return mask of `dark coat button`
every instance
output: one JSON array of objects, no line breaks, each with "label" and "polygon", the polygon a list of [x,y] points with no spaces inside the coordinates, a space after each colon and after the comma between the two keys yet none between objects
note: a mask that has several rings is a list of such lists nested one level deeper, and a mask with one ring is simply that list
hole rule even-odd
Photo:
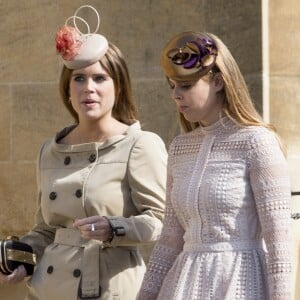
[{"label": "dark coat button", "polygon": [[47,271],[48,274],[51,274],[52,273],[54,269],[53,266],[48,266]]},{"label": "dark coat button", "polygon": [[83,190],[80,189],[76,190],[75,194],[77,198],[81,198],[82,196],[82,191]]},{"label": "dark coat button", "polygon": [[64,160],[64,164],[67,165],[69,165],[71,161],[71,160],[70,156],[66,156]]},{"label": "dark coat button", "polygon": [[55,192],[51,192],[49,195],[50,200],[55,200],[57,197],[57,193]]},{"label": "dark coat button", "polygon": [[81,273],[82,272],[78,269],[75,269],[73,272],[73,276],[77,278],[80,277]]},{"label": "dark coat button", "polygon": [[91,154],[89,158],[89,160],[91,163],[95,162],[96,158],[96,154]]}]

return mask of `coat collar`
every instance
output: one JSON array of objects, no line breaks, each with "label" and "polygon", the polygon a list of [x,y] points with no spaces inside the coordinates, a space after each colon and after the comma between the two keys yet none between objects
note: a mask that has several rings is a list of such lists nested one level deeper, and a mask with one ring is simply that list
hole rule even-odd
[{"label": "coat collar", "polygon": [[124,134],[114,136],[102,142],[96,142],[81,144],[70,145],[62,144],[57,143],[58,140],[65,136],[74,129],[77,125],[73,125],[65,128],[56,134],[54,138],[53,138],[51,142],[52,146],[56,151],[61,152],[87,152],[100,149],[103,149],[115,144],[138,131],[142,129],[141,128],[139,121],[136,121],[136,122],[129,126],[127,130]]}]

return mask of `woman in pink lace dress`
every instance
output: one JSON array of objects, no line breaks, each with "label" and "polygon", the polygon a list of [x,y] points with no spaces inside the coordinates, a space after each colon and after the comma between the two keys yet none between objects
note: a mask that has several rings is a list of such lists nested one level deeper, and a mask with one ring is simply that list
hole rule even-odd
[{"label": "woman in pink lace dress", "polygon": [[184,32],[173,37],[165,46],[162,57],[162,65],[171,88],[171,93],[179,112],[181,125],[184,132],[174,139],[169,150],[166,215],[162,234],[153,251],[138,299],[183,300],[225,300],[263,300],[274,299],[287,300],[291,298],[290,208],[290,186],[286,160],[282,152],[280,142],[271,125],[264,123],[252,104],[245,82],[234,59],[225,45],[215,35],[192,32]]}]

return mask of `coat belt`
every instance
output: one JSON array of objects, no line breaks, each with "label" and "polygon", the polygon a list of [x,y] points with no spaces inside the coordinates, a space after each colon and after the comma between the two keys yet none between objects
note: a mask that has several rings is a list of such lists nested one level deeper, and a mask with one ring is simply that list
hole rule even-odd
[{"label": "coat belt", "polygon": [[82,238],[79,231],[75,229],[65,228],[61,228],[56,230],[54,242],[55,243],[84,248],[83,252],[82,265],[82,270],[80,289],[80,298],[99,298],[101,294],[100,280],[99,276],[100,258],[100,250],[102,246],[102,242],[93,239],[91,240],[86,240]]},{"label": "coat belt", "polygon": [[[101,290],[99,274],[100,274],[100,251],[111,248],[104,248],[103,242],[94,239],[88,240],[81,237],[79,230],[71,228],[58,228],[56,232],[54,243],[84,248],[83,251],[82,266],[82,270],[80,289],[80,298],[99,298],[101,295]],[[133,246],[120,246],[124,249],[131,250],[137,250],[137,247]]]}]

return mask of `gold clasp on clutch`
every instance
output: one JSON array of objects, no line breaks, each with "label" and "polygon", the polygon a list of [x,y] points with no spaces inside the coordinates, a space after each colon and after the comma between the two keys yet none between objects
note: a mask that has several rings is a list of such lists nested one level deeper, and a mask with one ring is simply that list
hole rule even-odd
[{"label": "gold clasp on clutch", "polygon": [[35,254],[29,253],[24,251],[13,249],[6,249],[7,260],[18,261],[18,262],[27,263],[34,265],[36,264],[36,258]]},{"label": "gold clasp on clutch", "polygon": [[6,240],[11,240],[18,241],[19,239],[19,237],[15,236],[8,236],[7,235]]}]

